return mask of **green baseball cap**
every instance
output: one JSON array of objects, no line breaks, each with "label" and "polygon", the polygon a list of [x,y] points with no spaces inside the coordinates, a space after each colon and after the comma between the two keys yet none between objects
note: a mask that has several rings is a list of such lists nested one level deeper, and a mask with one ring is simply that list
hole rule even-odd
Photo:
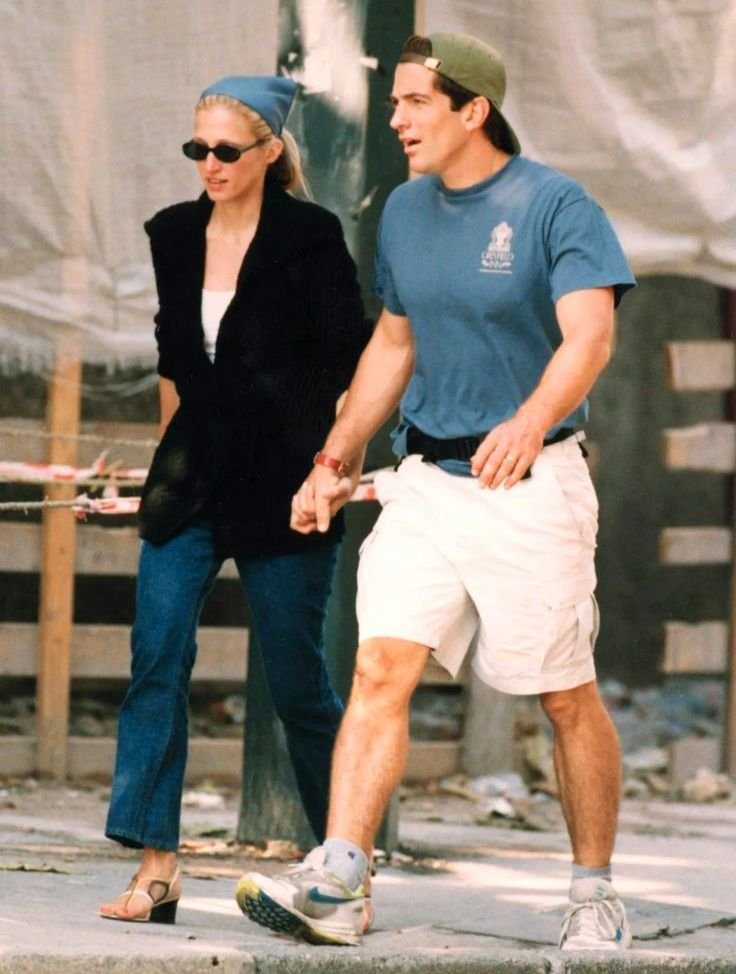
[{"label": "green baseball cap", "polygon": [[398,63],[410,62],[419,64],[438,73],[473,93],[487,98],[495,110],[505,131],[505,143],[503,148],[511,154],[519,154],[521,150],[519,141],[514,131],[500,110],[506,90],[506,72],[501,56],[497,50],[473,37],[461,34],[439,32],[428,35],[432,50],[430,55],[402,51]]}]

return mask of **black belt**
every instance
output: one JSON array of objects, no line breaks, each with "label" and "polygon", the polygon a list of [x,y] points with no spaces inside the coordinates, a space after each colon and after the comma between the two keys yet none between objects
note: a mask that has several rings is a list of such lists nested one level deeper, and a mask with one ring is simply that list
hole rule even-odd
[{"label": "black belt", "polygon": [[[474,436],[440,439],[432,437],[413,426],[408,426],[406,434],[407,454],[420,454],[426,462],[435,462],[441,460],[450,460],[469,461],[476,451],[484,437]],[[577,432],[573,428],[563,427],[550,437],[544,439],[544,447],[566,440]]]}]

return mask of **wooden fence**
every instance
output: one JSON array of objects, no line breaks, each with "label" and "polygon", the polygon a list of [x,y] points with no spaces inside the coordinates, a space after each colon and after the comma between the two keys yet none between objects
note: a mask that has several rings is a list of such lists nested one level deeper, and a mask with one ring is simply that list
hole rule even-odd
[{"label": "wooden fence", "polygon": [[[0,776],[42,774],[59,780],[110,776],[113,767],[114,739],[74,736],[69,735],[70,696],[75,680],[93,681],[102,690],[126,680],[129,673],[128,626],[99,623],[81,625],[73,623],[74,581],[81,576],[104,578],[135,576],[139,542],[135,526],[113,526],[111,517],[78,524],[70,510],[47,512],[43,523],[28,523],[25,519],[0,522],[0,586],[8,586],[8,573],[39,575],[41,598],[38,624],[0,621],[0,679],[32,678],[36,680],[37,724],[35,736],[0,735]],[[240,627],[200,627],[199,653],[192,680],[200,684],[231,685],[232,692],[242,690],[247,672],[247,631]],[[409,781],[441,777],[461,769],[464,744],[471,765],[487,750],[484,741],[412,741],[406,777]],[[236,781],[241,777],[242,740],[196,737],[191,740],[187,775],[189,782],[206,778]],[[78,429],[82,436],[97,436],[101,442],[75,442],[71,461],[86,467],[100,453],[105,441],[150,439],[156,436],[156,427],[142,424],[83,423]],[[44,428],[40,421],[4,419],[2,426],[27,433],[27,437],[0,435],[0,456],[32,462],[48,461],[47,441],[36,435]],[[148,466],[152,448],[125,446],[118,451],[124,453],[126,466]],[[452,682],[438,666],[429,665],[423,682],[440,685]],[[487,723],[471,713],[467,722],[476,737],[486,734]],[[238,578],[232,561],[224,564],[220,578]],[[470,712],[482,693],[479,687],[467,692]],[[71,462],[68,451],[60,460],[57,450],[54,462]],[[65,486],[54,495],[70,496],[70,488]],[[463,674],[460,682],[474,683]],[[48,513],[55,515],[49,527]]]},{"label": "wooden fence", "polygon": [[[724,727],[722,764],[731,775],[736,774],[736,691],[734,685],[736,646],[733,639],[734,608],[736,600],[732,594],[730,618],[687,623],[679,621],[665,622],[664,648],[662,671],[668,674],[692,674],[715,675],[728,679],[727,711]],[[732,394],[736,386],[736,362],[734,342],[725,341],[686,341],[669,343],[666,347],[668,386],[678,392],[719,392]],[[684,470],[733,475],[736,470],[736,425],[732,422],[711,422],[685,428],[665,430],[663,435],[664,463],[669,470]],[[711,565],[732,565],[734,524],[713,526],[664,528],[660,538],[660,561],[666,565],[692,566]]]}]

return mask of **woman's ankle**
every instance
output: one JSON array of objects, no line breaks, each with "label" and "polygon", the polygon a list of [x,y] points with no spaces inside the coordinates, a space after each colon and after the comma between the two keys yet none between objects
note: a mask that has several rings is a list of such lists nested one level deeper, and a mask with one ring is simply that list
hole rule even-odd
[{"label": "woman's ankle", "polygon": [[144,848],[139,871],[140,877],[150,876],[159,877],[163,879],[170,879],[174,875],[177,865],[177,857],[176,853],[168,850],[161,850],[147,847]]}]

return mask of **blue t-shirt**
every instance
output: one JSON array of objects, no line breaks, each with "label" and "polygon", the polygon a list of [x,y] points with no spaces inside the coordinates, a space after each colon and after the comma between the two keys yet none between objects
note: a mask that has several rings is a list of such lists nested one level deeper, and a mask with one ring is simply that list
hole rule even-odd
[{"label": "blue t-shirt", "polygon": [[[555,301],[570,291],[613,285],[616,303],[635,282],[612,227],[603,211],[576,182],[545,166],[516,155],[493,177],[463,190],[448,190],[436,176],[427,176],[399,185],[386,202],[379,230],[374,291],[390,312],[409,318],[415,341],[414,371],[401,403],[402,422],[394,434],[394,451],[405,455],[405,429],[410,424],[437,438],[483,435],[513,414],[538,385],[541,375],[562,339],[555,313]],[[554,428],[581,425],[587,417],[587,400]]]}]

